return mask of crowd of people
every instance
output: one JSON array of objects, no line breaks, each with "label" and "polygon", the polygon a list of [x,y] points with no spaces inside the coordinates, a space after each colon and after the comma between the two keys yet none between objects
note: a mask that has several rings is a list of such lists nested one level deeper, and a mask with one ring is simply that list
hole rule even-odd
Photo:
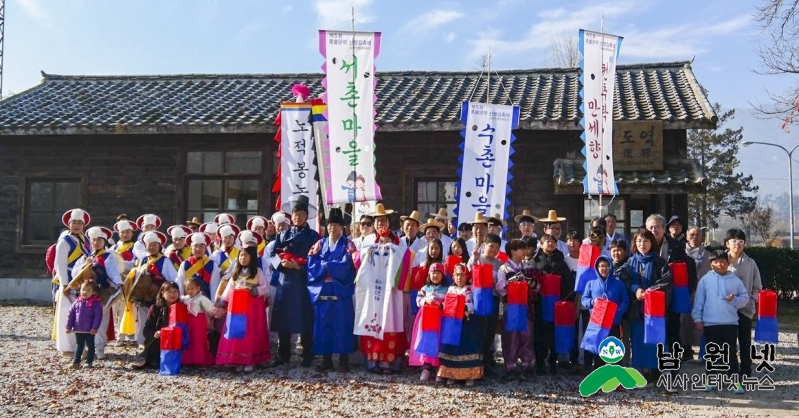
[{"label": "crowd of people", "polygon": [[[87,367],[104,358],[110,339],[140,347],[141,359],[132,369],[158,367],[161,330],[170,323],[171,305],[184,304],[188,309],[188,347],[183,348],[182,365],[201,367],[220,364],[245,373],[262,364],[289,366],[294,335],[298,335],[301,352],[300,367],[311,367],[318,356],[317,370],[349,372],[350,357],[359,353],[368,372],[387,374],[399,373],[406,367],[419,367],[420,380],[471,386],[484,379],[530,379],[537,375],[587,374],[604,363],[596,351],[581,344],[595,307],[612,302],[616,308],[608,335],[619,338],[626,348],[622,365],[637,368],[653,383],[663,371],[658,370],[658,346],[645,338],[646,296],[655,290],[665,294],[665,350],[681,354],[683,362],[698,359],[694,349],[703,335],[708,343],[730,344],[730,374],[751,376],[753,366],[748,355],[757,295],[762,286],[756,263],[745,254],[746,236],[740,229],[727,230],[724,249],[704,248],[700,228],[687,228],[678,216],[668,220],[653,213],[629,240],[617,228],[614,214],[592,220],[587,238],[573,228],[562,239],[564,219],[553,210],[538,219],[527,210],[514,217],[519,231],[509,231],[502,216],[477,213],[474,219],[457,221],[443,209],[424,218],[416,211],[400,217],[401,229],[392,232],[389,221],[395,212],[380,205],[350,224],[340,209],[332,208],[325,221],[325,237],[309,227],[308,218],[317,218],[317,209],[300,195],[269,218],[251,217],[242,231],[231,214],[219,213],[212,222],[201,223],[198,219],[160,231],[161,219],[153,214],[142,215],[134,222],[122,215],[112,228],[89,227],[90,214],[76,208],[63,214],[64,231],[55,246],[54,285],[55,316],[53,334],[58,350],[72,358],[74,368],[79,368],[85,346]],[[686,304],[673,275],[675,263],[685,264],[690,311],[675,308]],[[153,298],[127,296],[103,299],[99,295],[121,293],[121,288],[142,282]],[[235,294],[237,307],[245,298],[244,323],[236,333],[231,311]],[[551,312],[557,302],[571,302],[574,311],[564,333],[562,312]],[[69,285],[78,271],[89,267],[94,273],[78,287]],[[580,258],[593,253],[587,278]],[[277,334],[277,356],[270,352],[270,332]],[[496,365],[497,335],[504,367]],[[536,223],[543,224],[543,235],[536,235]],[[739,383],[734,392],[744,392]]]}]

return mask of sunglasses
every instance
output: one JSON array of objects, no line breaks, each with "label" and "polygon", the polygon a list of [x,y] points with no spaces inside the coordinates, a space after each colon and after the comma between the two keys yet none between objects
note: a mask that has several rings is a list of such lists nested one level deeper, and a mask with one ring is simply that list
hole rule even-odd
[{"label": "sunglasses", "polygon": [[370,227],[373,225],[373,222],[360,222],[361,226]]}]

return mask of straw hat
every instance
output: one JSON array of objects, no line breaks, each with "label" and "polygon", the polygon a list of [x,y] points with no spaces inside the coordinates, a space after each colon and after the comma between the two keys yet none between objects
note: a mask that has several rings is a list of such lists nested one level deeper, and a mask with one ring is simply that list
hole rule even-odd
[{"label": "straw hat", "polygon": [[448,221],[449,219],[446,207],[443,207],[439,209],[438,213],[434,214],[431,213],[430,216],[432,216],[437,220],[444,221]]},{"label": "straw hat", "polygon": [[396,211],[389,209],[385,209],[384,205],[381,203],[377,203],[373,212],[371,212],[367,215],[373,217],[388,216],[394,213]]},{"label": "straw hat", "polygon": [[420,230],[424,232],[427,228],[431,227],[435,227],[439,229],[439,231],[443,230],[445,227],[445,225],[434,218],[428,218],[427,222],[425,223],[420,226]]},{"label": "straw hat", "polygon": [[418,211],[414,210],[410,215],[406,216],[401,216],[400,219],[403,222],[409,219],[417,222],[417,225],[420,225],[422,223],[420,219],[420,215]]},{"label": "straw hat", "polygon": [[558,217],[557,214],[556,210],[550,210],[549,209],[547,218],[539,218],[539,221],[545,223],[553,223],[566,221],[566,217]]},{"label": "straw hat", "polygon": [[514,221],[517,223],[521,223],[524,218],[528,218],[532,220],[529,222],[535,223],[537,222],[536,218],[532,215],[529,209],[524,209],[522,213],[523,214],[518,215],[514,217]]},{"label": "straw hat", "polygon": [[500,223],[502,227],[507,227],[507,223],[503,220],[501,215],[497,213],[494,214],[494,215],[488,218],[489,224],[493,222],[492,221]]},{"label": "straw hat", "polygon": [[475,216],[474,221],[471,222],[472,225],[477,224],[488,224],[488,221],[484,216],[482,212],[479,211],[475,213]]},{"label": "straw hat", "polygon": [[190,220],[185,223],[189,226],[194,226],[199,227],[202,223],[199,218],[200,217],[195,216]]}]

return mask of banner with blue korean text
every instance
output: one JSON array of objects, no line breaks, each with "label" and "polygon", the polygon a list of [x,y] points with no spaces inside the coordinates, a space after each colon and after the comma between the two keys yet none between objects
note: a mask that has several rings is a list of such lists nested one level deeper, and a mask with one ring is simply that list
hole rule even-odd
[{"label": "banner with blue korean text", "polygon": [[488,216],[498,212],[504,219],[508,216],[506,209],[510,204],[508,197],[511,190],[508,184],[512,177],[510,170],[513,165],[511,158],[514,152],[512,145],[515,140],[512,130],[517,127],[519,120],[519,106],[464,102],[462,106],[461,120],[465,127],[461,133],[464,139],[460,146],[462,154],[458,159],[462,166],[458,172],[460,179],[458,186],[458,201],[455,213],[460,222],[471,222],[478,211]]},{"label": "banner with blue korean text", "polygon": [[582,88],[580,92],[581,102],[580,110],[582,114],[581,125],[584,131],[581,137],[584,143],[582,152],[585,157],[584,168],[587,174],[583,182],[585,195],[617,195],[618,191],[613,164],[613,131],[612,127],[614,91],[616,74],[616,64],[623,37],[580,29],[579,34],[579,49],[583,58],[580,63],[581,72],[580,81]]},{"label": "banner with blue korean text", "polygon": [[374,152],[375,110],[376,94],[375,59],[379,53],[381,34],[377,32],[356,32],[319,30],[319,51],[325,58],[325,63],[322,67],[326,77],[321,81],[325,91],[323,99],[327,106],[324,116],[327,121],[327,148],[329,152],[329,166],[324,169],[330,175],[326,179],[327,187],[323,194],[327,205],[355,202],[368,202],[382,199],[376,176]]},{"label": "banner with blue korean text", "polygon": [[[317,178],[317,168],[315,164],[315,157],[314,142],[312,136],[312,121],[311,117],[312,103],[281,103],[281,154],[280,158],[282,181],[280,192],[281,202],[288,202],[293,196],[304,195],[308,197],[310,203],[318,208],[318,198],[319,184]],[[318,217],[308,219],[309,226],[314,230],[318,230],[319,222]]]}]

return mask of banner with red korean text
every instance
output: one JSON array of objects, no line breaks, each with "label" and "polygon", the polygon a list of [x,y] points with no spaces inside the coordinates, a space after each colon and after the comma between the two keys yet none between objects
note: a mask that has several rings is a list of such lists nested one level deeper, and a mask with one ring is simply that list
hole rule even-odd
[{"label": "banner with red korean text", "polygon": [[[317,168],[315,164],[315,149],[312,134],[312,125],[311,116],[312,104],[308,103],[281,103],[281,141],[280,170],[282,176],[280,194],[281,202],[287,202],[292,196],[301,195],[307,196],[312,205],[318,207],[318,196],[319,186],[317,178]],[[318,217],[308,219],[309,227],[318,231],[319,221]]]},{"label": "banner with red korean text", "polygon": [[582,55],[580,81],[582,88],[580,95],[582,100],[580,109],[582,114],[581,124],[584,130],[581,138],[584,143],[582,152],[585,157],[584,167],[586,174],[583,182],[585,195],[617,195],[618,191],[613,164],[613,106],[616,71],[616,64],[623,37],[580,29],[579,34],[579,49]]},{"label": "banner with red korean text", "polygon": [[376,176],[374,152],[375,110],[376,95],[375,58],[379,54],[381,34],[377,32],[356,32],[319,30],[319,51],[326,59],[322,68],[325,74],[322,84],[325,89],[324,101],[327,105],[325,116],[327,123],[327,148],[329,152],[329,184],[323,196],[327,204],[373,201],[382,199]]},{"label": "banner with red korean text", "polygon": [[511,190],[508,184],[512,177],[509,170],[514,166],[510,158],[514,152],[512,145],[515,139],[512,131],[519,123],[519,106],[464,102],[462,106],[461,120],[465,127],[461,133],[464,139],[460,146],[462,154],[459,158],[461,166],[458,172],[460,179],[458,183],[458,204],[455,212],[458,219],[466,223],[474,219],[478,211],[489,217],[498,212],[504,219],[508,217],[506,209],[510,204],[508,197]]}]

